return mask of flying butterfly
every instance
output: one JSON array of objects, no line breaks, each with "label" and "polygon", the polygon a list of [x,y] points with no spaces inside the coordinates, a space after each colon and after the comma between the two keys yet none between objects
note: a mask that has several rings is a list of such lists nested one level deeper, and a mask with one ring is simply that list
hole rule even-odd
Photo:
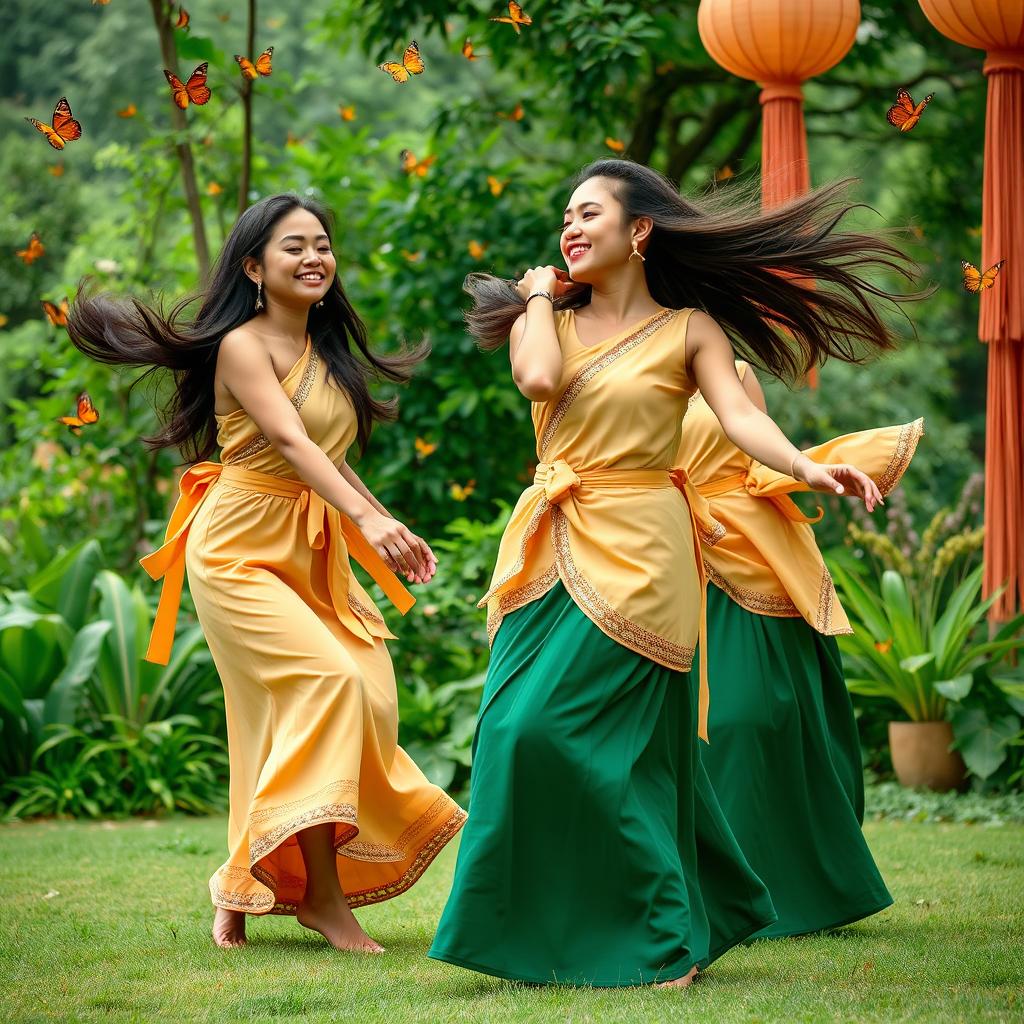
[{"label": "flying butterfly", "polygon": [[178,15],[174,27],[177,29],[182,30],[188,27],[190,22],[190,16],[187,10],[179,6],[178,11]]},{"label": "flying butterfly", "polygon": [[16,250],[15,255],[27,265],[31,264],[45,253],[45,249],[37,232],[32,232],[28,243],[25,249],[20,250]]},{"label": "flying butterfly", "polygon": [[410,175],[415,174],[420,177],[424,177],[430,167],[436,160],[436,155],[430,155],[419,161],[409,149],[403,149],[400,155],[401,161],[401,168],[403,172]]},{"label": "flying butterfly", "polygon": [[41,305],[47,318],[52,326],[57,327],[67,327],[68,321],[69,303],[67,298],[64,298],[59,306],[47,300],[41,300]]},{"label": "flying butterfly", "polygon": [[508,183],[508,181],[503,181],[492,175],[488,175],[486,180],[491,193],[495,197],[500,196]]},{"label": "flying butterfly", "polygon": [[68,427],[73,434],[80,436],[82,426],[94,424],[99,420],[99,414],[87,392],[82,391],[78,396],[76,402],[76,415],[58,417],[56,421]]},{"label": "flying butterfly", "polygon": [[889,123],[898,128],[903,132],[910,131],[919,121],[925,108],[932,100],[934,93],[928,94],[920,103],[916,104],[907,89],[899,88],[896,103],[889,108],[886,116]]},{"label": "flying butterfly", "polygon": [[520,4],[511,0],[508,4],[508,16],[496,17],[491,17],[489,21],[510,24],[518,35],[521,31],[520,26],[527,26],[532,25],[532,20],[523,10]]},{"label": "flying butterfly", "polygon": [[982,274],[974,265],[966,261],[961,261],[963,276],[963,288],[970,293],[977,293],[985,290],[993,286],[1002,266],[1006,262],[1005,259],[997,262]]},{"label": "flying butterfly", "polygon": [[81,124],[74,119],[67,98],[62,96],[56,104],[50,126],[34,118],[24,118],[44,135],[51,146],[58,150],[62,150],[68,142],[79,139],[82,134]]},{"label": "flying butterfly", "polygon": [[355,105],[339,105],[339,114],[342,119],[347,122],[355,121],[357,115]]},{"label": "flying butterfly", "polygon": [[413,39],[404,52],[401,63],[388,61],[378,65],[379,69],[389,74],[396,83],[405,83],[411,75],[421,74],[426,66],[421,58],[417,42]]},{"label": "flying butterfly", "polygon": [[272,74],[272,54],[275,47],[271,46],[266,49],[253,61],[241,55],[235,54],[234,58],[239,65],[243,78],[250,80],[255,80],[257,76],[268,77]]},{"label": "flying butterfly", "polygon": [[467,37],[464,42],[461,49],[461,54],[469,61],[476,61],[482,56],[487,56],[487,54],[477,54],[473,46],[471,39]]},{"label": "flying butterfly", "polygon": [[501,111],[497,111],[497,116],[502,119],[509,120],[517,122],[523,120],[524,114],[524,109],[521,102],[517,104],[509,114]]},{"label": "flying butterfly", "polygon": [[59,177],[63,176],[65,172],[65,168],[63,163],[57,163],[48,167],[47,169],[50,174],[55,177]]},{"label": "flying butterfly", "polygon": [[622,153],[625,149],[626,143],[622,140],[610,136],[605,138],[604,143],[608,148],[617,153]]},{"label": "flying butterfly", "polygon": [[187,82],[183,84],[179,77],[164,68],[164,73],[172,92],[173,101],[181,110],[185,110],[190,102],[197,105],[205,105],[211,97],[211,91],[206,85],[208,62],[203,62],[194,69]]},{"label": "flying butterfly", "polygon": [[118,117],[125,119],[135,117],[137,113],[137,107],[135,103],[130,103],[124,108],[120,109],[116,112]]}]

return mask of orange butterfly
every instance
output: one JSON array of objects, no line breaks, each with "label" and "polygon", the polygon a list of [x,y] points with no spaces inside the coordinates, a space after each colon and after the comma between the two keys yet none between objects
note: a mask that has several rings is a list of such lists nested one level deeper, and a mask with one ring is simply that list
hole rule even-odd
[{"label": "orange butterfly", "polygon": [[400,251],[401,255],[409,262],[413,263],[418,262],[422,259],[424,254],[422,250],[412,251],[402,248]]},{"label": "orange butterfly", "polygon": [[0,328],[5,327],[9,321],[9,317],[5,314],[0,314]]},{"label": "orange butterfly", "polygon": [[409,174],[415,174],[421,177],[426,175],[429,168],[436,160],[436,155],[431,155],[423,159],[418,161],[414,154],[408,148],[401,151],[401,167],[404,173]]},{"label": "orange butterfly", "polygon": [[16,256],[22,260],[28,266],[45,253],[45,249],[37,232],[33,232],[25,249],[16,251]]},{"label": "orange butterfly", "polygon": [[413,39],[404,52],[401,63],[387,62],[378,65],[379,69],[389,74],[396,83],[405,83],[411,75],[421,74],[425,69],[425,64],[421,58],[417,42]]},{"label": "orange butterfly", "polygon": [[222,186],[218,183],[214,181],[210,181],[206,189],[206,193],[211,196],[215,196],[221,194],[223,190]]},{"label": "orange butterfly", "polygon": [[178,11],[178,16],[174,27],[177,29],[184,29],[188,27],[190,22],[190,15],[184,8],[179,6]]},{"label": "orange butterfly", "polygon": [[874,642],[874,646],[877,651],[882,654],[887,654],[892,648],[893,642],[892,638],[888,638],[887,640],[879,642],[879,641]]},{"label": "orange butterfly", "polygon": [[966,261],[961,261],[963,276],[963,286],[969,293],[977,293],[992,287],[1006,259],[997,262],[982,275],[974,265]]},{"label": "orange butterfly", "polygon": [[111,0],[92,0],[93,5],[99,5],[104,6],[109,4]]},{"label": "orange butterfly", "polygon": [[462,55],[468,60],[472,62],[478,60],[482,56],[488,56],[485,54],[476,54],[471,40],[468,36],[464,42],[461,51]]},{"label": "orange butterfly", "polygon": [[497,112],[497,116],[500,118],[517,122],[522,120],[524,116],[524,110],[521,103],[517,103],[511,113]]},{"label": "orange butterfly", "polygon": [[59,306],[47,300],[41,300],[41,304],[47,318],[52,326],[59,327],[67,327],[68,320],[69,304],[68,299],[65,297]]},{"label": "orange butterfly", "polygon": [[606,146],[617,153],[623,152],[625,148],[625,142],[616,138],[606,137],[604,141]]},{"label": "orange butterfly", "polygon": [[726,164],[716,170],[714,176],[716,181],[728,180],[734,176],[734,173],[730,165]]},{"label": "orange butterfly", "polygon": [[919,104],[915,104],[910,94],[906,89],[900,88],[897,93],[897,101],[889,109],[887,113],[887,120],[894,126],[899,128],[901,132],[906,132],[912,129],[918,122],[925,108],[932,100],[934,93],[928,94]]},{"label": "orange butterfly", "polygon": [[129,103],[126,107],[117,111],[117,116],[125,119],[134,117],[137,113],[137,106],[133,103]]},{"label": "orange butterfly", "polygon": [[65,172],[65,168],[63,163],[58,163],[48,167],[48,171],[52,176],[57,177],[63,176]]},{"label": "orange butterfly", "polygon": [[254,81],[258,76],[269,77],[272,73],[272,54],[275,47],[271,46],[264,50],[254,62],[243,56],[236,54],[234,58],[239,65],[243,78]]},{"label": "orange butterfly", "polygon": [[356,109],[355,105],[339,105],[339,114],[344,121],[349,122],[356,120]]},{"label": "orange butterfly", "polygon": [[482,260],[486,253],[487,246],[475,240],[471,240],[467,246],[469,254],[476,260]]},{"label": "orange butterfly", "polygon": [[495,22],[510,24],[518,35],[521,31],[520,26],[523,25],[527,26],[532,25],[532,19],[524,13],[523,9],[520,4],[511,0],[508,4],[508,9],[509,15],[506,17],[493,17],[488,20]]},{"label": "orange butterfly", "polygon": [[450,488],[451,497],[458,501],[462,502],[466,501],[468,497],[472,495],[475,489],[475,480],[471,480],[464,486],[457,483],[453,483]]},{"label": "orange butterfly", "polygon": [[416,437],[414,443],[416,451],[421,459],[428,457],[437,450],[438,444],[435,442],[429,442],[420,437]]},{"label": "orange butterfly", "polygon": [[200,106],[207,103],[211,97],[211,91],[206,85],[208,62],[202,62],[192,73],[187,82],[183,84],[179,77],[164,68],[164,73],[172,91],[173,100],[176,106],[183,110],[187,108],[190,102]]},{"label": "orange butterfly", "polygon": [[76,402],[76,415],[58,417],[56,421],[66,426],[77,436],[81,435],[82,426],[94,424],[98,421],[99,415],[88,393],[83,391],[78,396]]},{"label": "orange butterfly", "polygon": [[501,195],[509,181],[503,181],[492,175],[488,175],[486,179],[490,190],[493,196],[497,197]]},{"label": "orange butterfly", "polygon": [[52,119],[52,124],[48,125],[34,118],[24,118],[44,135],[51,146],[56,149],[60,150],[64,148],[67,142],[79,139],[82,134],[81,124],[73,118],[67,98],[62,96],[58,101],[55,107]]}]

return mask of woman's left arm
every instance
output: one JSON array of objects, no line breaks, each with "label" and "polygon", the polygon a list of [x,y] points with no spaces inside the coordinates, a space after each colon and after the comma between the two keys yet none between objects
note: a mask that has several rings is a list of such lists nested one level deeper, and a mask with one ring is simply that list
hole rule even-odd
[{"label": "woman's left arm", "polygon": [[730,441],[763,465],[804,482],[813,490],[862,497],[869,512],[882,502],[881,493],[873,481],[856,467],[846,464],[819,465],[798,450],[771,418],[754,404],[736,374],[733,350],[728,338],[713,319],[702,311],[696,310],[690,316],[687,333],[686,350],[687,372],[716,416]]}]

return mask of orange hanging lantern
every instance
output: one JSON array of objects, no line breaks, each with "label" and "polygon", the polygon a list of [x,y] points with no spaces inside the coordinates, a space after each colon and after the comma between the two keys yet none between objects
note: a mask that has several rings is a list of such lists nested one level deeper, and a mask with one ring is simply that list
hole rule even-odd
[{"label": "orange hanging lantern", "polygon": [[993,622],[1009,619],[1024,603],[1024,4],[1018,0],[918,0],[925,15],[938,31],[962,45],[987,51],[983,71],[988,80],[984,158],[982,248],[983,270],[1000,260],[1006,261],[994,285],[980,295],[979,340],[989,343],[985,484],[985,560],[984,591],[987,596],[1006,583],[1006,589],[991,611]]},{"label": "orange hanging lantern", "polygon": [[854,42],[860,18],[860,0],[702,0],[698,12],[698,28],[704,48],[717,63],[735,75],[758,82],[763,87],[759,98],[763,108],[762,139],[762,199],[766,207],[780,204],[809,188],[806,134],[803,117],[803,81],[829,70],[845,56]]},{"label": "orange hanging lantern", "polygon": [[[719,65],[734,74],[761,84],[760,102],[762,106],[762,203],[765,208],[779,205],[810,189],[810,181],[804,120],[802,82],[828,70],[843,58],[854,42],[860,18],[859,0],[702,0],[698,12],[698,28],[704,48]],[[817,375],[813,369],[808,382],[816,387]]]}]

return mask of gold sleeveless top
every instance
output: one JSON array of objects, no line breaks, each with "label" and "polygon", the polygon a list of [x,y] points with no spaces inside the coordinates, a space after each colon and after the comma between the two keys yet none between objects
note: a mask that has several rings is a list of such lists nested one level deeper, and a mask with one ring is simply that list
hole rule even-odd
[{"label": "gold sleeveless top", "polygon": [[[165,665],[170,655],[185,570],[185,550],[191,526],[209,493],[220,492],[217,515],[250,535],[253,495],[268,494],[296,499],[287,529],[253,552],[253,558],[270,567],[290,566],[297,545],[308,546],[315,554],[309,570],[325,580],[338,621],[355,636],[372,645],[376,638],[395,639],[377,608],[352,571],[349,558],[361,564],[403,615],[415,601],[352,521],[305,484],[242,408],[216,418],[222,462],[204,462],[191,466],[178,483],[180,495],[170,517],[162,546],[139,561],[153,579],[165,579],[146,659]],[[305,351],[280,384],[298,413],[308,435],[339,467],[357,434],[356,412],[347,392],[328,378],[327,369],[307,338]]]},{"label": "gold sleeveless top", "polygon": [[[611,639],[672,670],[689,671],[702,620],[703,578],[697,534],[712,544],[719,529],[699,495],[673,467],[684,409],[694,389],[685,372],[685,333],[691,310],[665,310],[598,344],[584,347],[576,335],[573,310],[556,311],[555,324],[563,359],[563,374],[557,398],[532,404],[538,463],[534,483],[521,495],[503,535],[491,586],[479,603],[488,607],[488,634],[492,640],[505,614],[543,596],[559,579],[580,609]],[[701,701],[706,714],[706,686]]]},{"label": "gold sleeveless top", "polygon": [[[704,547],[703,556],[707,578],[748,611],[773,617],[803,617],[815,630],[827,636],[852,632],[810,525],[822,516],[806,517],[787,495],[808,489],[807,485],[761,465],[739,450],[726,436],[712,410],[697,391],[688,402],[676,464],[685,468],[693,484],[711,504],[713,515],[726,531],[715,547]],[[923,431],[923,418],[914,422],[848,434],[804,451],[813,460],[820,463],[844,462],[854,465],[872,477],[884,496],[896,486],[911,461]],[[736,363],[741,380],[748,368],[744,361]]]}]

